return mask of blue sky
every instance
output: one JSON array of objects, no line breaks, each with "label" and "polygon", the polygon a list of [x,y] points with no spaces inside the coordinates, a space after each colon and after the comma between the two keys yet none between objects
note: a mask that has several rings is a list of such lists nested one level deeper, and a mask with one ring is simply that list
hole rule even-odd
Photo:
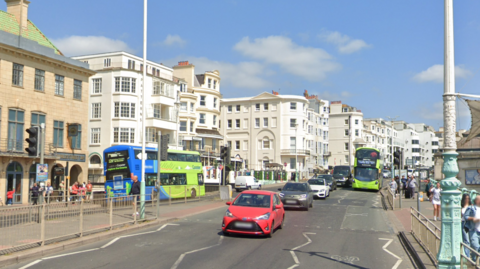
[{"label": "blue sky", "polygon": [[[371,0],[313,1],[180,1],[149,0],[148,58],[171,66],[180,60],[188,60],[196,65],[198,71],[219,69],[222,78],[221,91],[225,97],[253,96],[264,91],[280,90],[280,94],[302,94],[304,89],[330,101],[338,100],[361,109],[366,117],[393,117],[410,122],[425,122],[437,129],[442,125],[443,61],[443,1],[433,0],[375,1]],[[125,50],[142,56],[143,1],[110,0],[94,1],[31,0],[28,17],[66,54],[71,56],[99,52]],[[480,0],[456,0],[455,5],[455,29],[457,77],[457,91],[478,94],[480,83],[480,16]],[[457,105],[458,115],[458,128],[468,129],[470,122],[469,112],[464,102],[458,101]],[[6,10],[6,4],[2,0],[0,9]]]}]

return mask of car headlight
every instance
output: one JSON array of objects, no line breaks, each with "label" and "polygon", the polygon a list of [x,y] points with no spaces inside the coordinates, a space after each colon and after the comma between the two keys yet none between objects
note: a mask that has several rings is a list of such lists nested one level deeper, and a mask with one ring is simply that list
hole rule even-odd
[{"label": "car headlight", "polygon": [[234,217],[234,215],[227,209],[225,213],[225,216],[230,217]]},{"label": "car headlight", "polygon": [[253,219],[258,220],[268,220],[270,216],[270,212],[268,213],[267,213],[263,215],[259,216]]},{"label": "car headlight", "polygon": [[325,189],[321,189],[321,190],[318,191],[320,192],[325,192]]},{"label": "car headlight", "polygon": [[307,195],[308,194],[301,194],[300,197],[300,199],[306,199]]},{"label": "car headlight", "polygon": [[284,193],[279,193],[280,198],[281,197],[284,197]]}]

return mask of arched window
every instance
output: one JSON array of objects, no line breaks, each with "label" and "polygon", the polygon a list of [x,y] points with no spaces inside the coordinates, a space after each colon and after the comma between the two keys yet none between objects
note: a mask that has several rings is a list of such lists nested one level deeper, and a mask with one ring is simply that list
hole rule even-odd
[{"label": "arched window", "polygon": [[101,160],[99,156],[97,155],[93,155],[90,159],[90,164],[101,164]]}]

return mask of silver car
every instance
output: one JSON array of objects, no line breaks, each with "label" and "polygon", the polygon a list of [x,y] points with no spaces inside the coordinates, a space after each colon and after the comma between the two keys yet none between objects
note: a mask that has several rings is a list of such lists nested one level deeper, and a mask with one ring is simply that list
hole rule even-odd
[{"label": "silver car", "polygon": [[279,189],[280,192],[279,195],[285,208],[302,208],[308,211],[310,207],[313,208],[313,200],[314,192],[308,183],[286,183],[283,188]]}]

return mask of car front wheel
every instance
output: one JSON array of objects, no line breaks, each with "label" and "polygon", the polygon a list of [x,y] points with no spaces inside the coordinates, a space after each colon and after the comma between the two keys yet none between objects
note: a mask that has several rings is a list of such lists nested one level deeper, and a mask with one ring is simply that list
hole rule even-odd
[{"label": "car front wheel", "polygon": [[282,219],[280,226],[277,228],[282,229],[284,228],[284,226],[285,216],[283,216]]},{"label": "car front wheel", "polygon": [[272,223],[270,230],[270,233],[268,235],[269,238],[272,238],[275,230],[275,228],[274,230],[275,225],[273,220]]}]

